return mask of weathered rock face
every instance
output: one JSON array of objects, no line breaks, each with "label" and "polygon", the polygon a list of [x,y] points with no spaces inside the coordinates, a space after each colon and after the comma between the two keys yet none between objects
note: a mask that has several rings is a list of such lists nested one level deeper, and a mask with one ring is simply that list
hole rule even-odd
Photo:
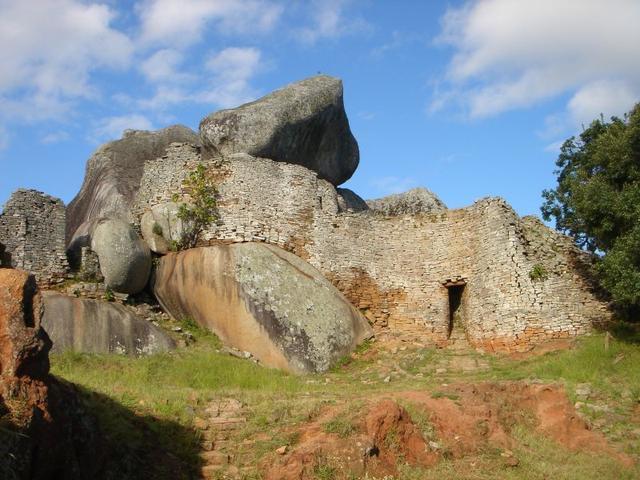
[{"label": "weathered rock face", "polygon": [[102,449],[94,419],[85,412],[72,387],[58,382],[48,374],[49,369],[48,354],[51,342],[40,325],[42,301],[37,291],[34,277],[23,271],[8,269],[0,269],[0,426],[0,478],[41,479],[75,479],[96,478],[103,459]]},{"label": "weathered rock face", "polygon": [[435,213],[447,210],[446,205],[432,192],[425,188],[420,187],[398,194],[393,194],[379,199],[371,200],[367,200],[366,202],[371,210],[376,211],[388,216],[392,216],[408,214],[431,213]]},{"label": "weathered rock face", "polygon": [[134,294],[144,289],[148,281],[151,268],[151,254],[149,248],[128,223],[118,219],[102,219],[96,224],[91,233],[91,249],[96,252],[99,258],[100,269],[105,279],[105,284],[116,292]]},{"label": "weathered rock face", "polygon": [[200,133],[203,146],[213,156],[224,156],[234,153],[247,153],[253,156],[302,165],[318,173],[319,177],[338,185],[350,178],[359,164],[359,151],[357,143],[351,132],[344,108],[342,81],[326,76],[316,76],[287,86],[258,100],[233,109],[216,112],[203,119],[200,125]]},{"label": "weathered rock face", "polygon": [[318,271],[296,256],[271,245],[251,243],[191,249],[183,252],[169,254],[161,259],[153,283],[154,292],[166,311],[176,318],[192,317],[200,324],[212,330],[227,344],[240,350],[250,352],[260,361],[266,365],[300,373],[325,371],[338,359],[348,353],[372,333],[368,323]]},{"label": "weathered rock face", "polygon": [[369,207],[365,201],[353,191],[349,189],[341,188],[336,189],[337,194],[337,198],[338,206],[340,212],[359,212],[369,210]]},{"label": "weathered rock face", "polygon": [[172,250],[172,246],[181,244],[193,229],[193,225],[179,218],[180,204],[173,202],[159,204],[154,206],[141,217],[140,226],[143,237],[150,249],[156,253],[164,254]]},{"label": "weathered rock face", "polygon": [[145,131],[126,131],[122,139],[108,143],[100,147],[88,161],[84,181],[80,191],[67,208],[67,221],[66,236],[68,245],[77,237],[87,236],[91,220],[103,217],[113,217],[131,221],[129,207],[138,188],[145,161],[162,156],[169,145],[174,142],[198,143],[198,136],[188,128],[178,124],[155,132]]},{"label": "weathered rock face", "polygon": [[45,292],[44,298],[45,312],[41,322],[53,342],[53,352],[60,352],[69,350],[79,352],[128,354],[137,356],[168,351],[175,348],[175,342],[163,331],[151,323],[137,316],[125,307],[118,304],[71,297],[52,292]]},{"label": "weathered rock face", "polygon": [[51,343],[45,331],[40,328],[40,319],[42,311],[42,304],[40,296],[36,295],[37,289],[34,277],[23,271],[10,269],[0,269],[0,376],[3,380],[17,377],[28,376],[37,380],[47,376],[49,368],[48,359],[48,352],[51,347]]}]

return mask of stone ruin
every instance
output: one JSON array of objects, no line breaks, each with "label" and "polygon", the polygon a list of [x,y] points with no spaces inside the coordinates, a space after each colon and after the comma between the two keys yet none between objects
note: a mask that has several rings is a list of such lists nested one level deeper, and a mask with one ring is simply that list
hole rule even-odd
[{"label": "stone ruin", "polygon": [[[142,221],[154,207],[191,199],[184,180],[199,165],[204,165],[218,192],[218,221],[200,235],[200,246],[262,241],[293,253],[320,271],[368,319],[375,332],[443,346],[462,341],[481,351],[525,351],[542,342],[585,334],[610,320],[611,314],[589,272],[592,258],[577,248],[569,238],[551,230],[534,217],[520,218],[502,198],[485,198],[465,208],[450,210],[426,188],[367,202],[349,190],[336,187],[351,176],[359,164],[358,146],[351,134],[342,101],[342,82],[322,76],[300,81],[250,104],[212,114],[201,122],[200,137],[184,127],[175,126],[158,132],[130,132],[121,140],[102,146],[90,161],[83,187],[67,212],[67,243],[71,251],[86,252],[92,224],[107,213],[134,225],[155,248]],[[63,207],[59,202],[34,192],[19,191],[12,197],[0,219],[0,239],[11,256],[11,264],[32,271],[47,279],[63,273],[66,265],[63,255],[64,230],[59,228]],[[122,155],[133,144],[137,154]],[[106,199],[104,191],[116,192]]]},{"label": "stone ruin", "polygon": [[[373,209],[354,211],[339,190],[304,167],[238,154],[219,159],[205,159],[197,145],[171,144],[164,157],[147,162],[133,210],[137,219],[153,205],[170,201],[176,192],[188,197],[182,186],[187,174],[203,162],[216,180],[219,193],[218,207],[219,221],[202,236],[203,244],[247,242],[267,242],[293,252],[321,271],[372,323],[377,332],[390,332],[398,336],[446,346],[454,338],[464,338],[474,347],[487,351],[523,351],[545,341],[584,334],[609,318],[608,306],[598,299],[596,287],[588,275],[590,256],[576,248],[570,239],[546,227],[534,217],[520,218],[506,202],[499,198],[486,198],[469,207],[453,210],[440,208],[416,213],[389,215]],[[531,273],[537,264],[546,272],[546,278],[533,278]]]},{"label": "stone ruin", "polygon": [[19,189],[9,199],[0,215],[0,244],[4,245],[0,250],[0,265],[25,270],[35,274],[38,282],[43,285],[56,283],[64,279],[68,272],[65,236],[66,215],[64,203],[60,200],[35,190]]}]

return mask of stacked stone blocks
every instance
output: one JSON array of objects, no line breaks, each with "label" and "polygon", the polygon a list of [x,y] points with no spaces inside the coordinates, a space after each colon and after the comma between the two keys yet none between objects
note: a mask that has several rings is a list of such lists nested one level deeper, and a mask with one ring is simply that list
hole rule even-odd
[{"label": "stacked stone blocks", "polygon": [[35,274],[38,283],[45,285],[59,282],[66,277],[68,270],[68,265],[65,249],[65,226],[66,216],[63,201],[35,190],[19,189],[14,193],[6,204],[0,218],[0,241],[5,247],[2,263],[14,268],[23,269]]},{"label": "stacked stone blocks", "polygon": [[[187,144],[172,144],[163,158],[147,162],[133,209],[136,218],[153,205],[171,199],[176,192],[187,202],[188,194],[182,186],[187,174],[199,163],[204,163],[219,189],[219,221],[202,234],[202,243],[255,241],[272,243],[301,256],[321,271],[370,321],[376,329],[443,345],[447,344],[450,331],[447,280],[458,279],[465,283],[462,299],[464,327],[469,342],[477,348],[489,351],[522,351],[544,341],[587,333],[596,325],[606,322],[610,316],[607,305],[599,300],[588,275],[590,258],[578,250],[569,239],[528,218],[520,219],[504,200],[497,198],[484,199],[467,208],[424,214],[386,216],[372,211],[344,212],[339,208],[340,198],[336,188],[305,167],[238,154],[225,157],[203,158],[198,147]],[[540,262],[549,272],[548,278],[536,281],[530,278],[529,272]]]}]

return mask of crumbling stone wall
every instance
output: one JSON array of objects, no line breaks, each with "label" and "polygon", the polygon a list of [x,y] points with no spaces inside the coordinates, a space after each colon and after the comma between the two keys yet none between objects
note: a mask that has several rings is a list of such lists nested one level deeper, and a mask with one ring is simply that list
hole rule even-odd
[{"label": "crumbling stone wall", "polygon": [[4,244],[3,264],[28,271],[35,275],[39,283],[48,284],[57,282],[64,278],[68,270],[67,258],[65,252],[65,207],[62,201],[58,199],[34,190],[19,189],[9,198],[0,217],[0,243]]},{"label": "crumbling stone wall", "polygon": [[[504,200],[496,198],[484,199],[467,208],[423,214],[388,216],[373,211],[345,212],[339,209],[339,195],[334,187],[304,167],[239,154],[221,159],[202,160],[197,147],[186,144],[173,144],[164,158],[147,162],[134,208],[137,218],[152,205],[170,200],[175,192],[189,199],[181,184],[198,162],[205,162],[219,189],[219,222],[202,235],[204,243],[219,242],[264,241],[278,245],[306,259],[335,284],[352,303],[362,311],[378,330],[389,330],[413,339],[446,344],[450,333],[447,283],[456,282],[465,284],[462,299],[464,327],[468,341],[478,348],[491,351],[523,351],[542,341],[586,333],[609,317],[606,305],[599,301],[588,276],[589,257],[580,253],[567,238],[528,218],[520,219]],[[544,264],[548,278],[535,280],[528,275],[537,263]]]}]

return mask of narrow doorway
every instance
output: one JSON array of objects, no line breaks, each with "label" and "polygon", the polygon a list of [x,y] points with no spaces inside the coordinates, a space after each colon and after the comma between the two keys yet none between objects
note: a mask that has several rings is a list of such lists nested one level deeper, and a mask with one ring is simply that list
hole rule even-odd
[{"label": "narrow doorway", "polygon": [[447,338],[451,339],[452,335],[456,333],[464,335],[464,314],[462,302],[462,298],[465,286],[465,284],[463,283],[462,283],[448,285],[447,287],[449,306],[449,314],[448,333]]}]

